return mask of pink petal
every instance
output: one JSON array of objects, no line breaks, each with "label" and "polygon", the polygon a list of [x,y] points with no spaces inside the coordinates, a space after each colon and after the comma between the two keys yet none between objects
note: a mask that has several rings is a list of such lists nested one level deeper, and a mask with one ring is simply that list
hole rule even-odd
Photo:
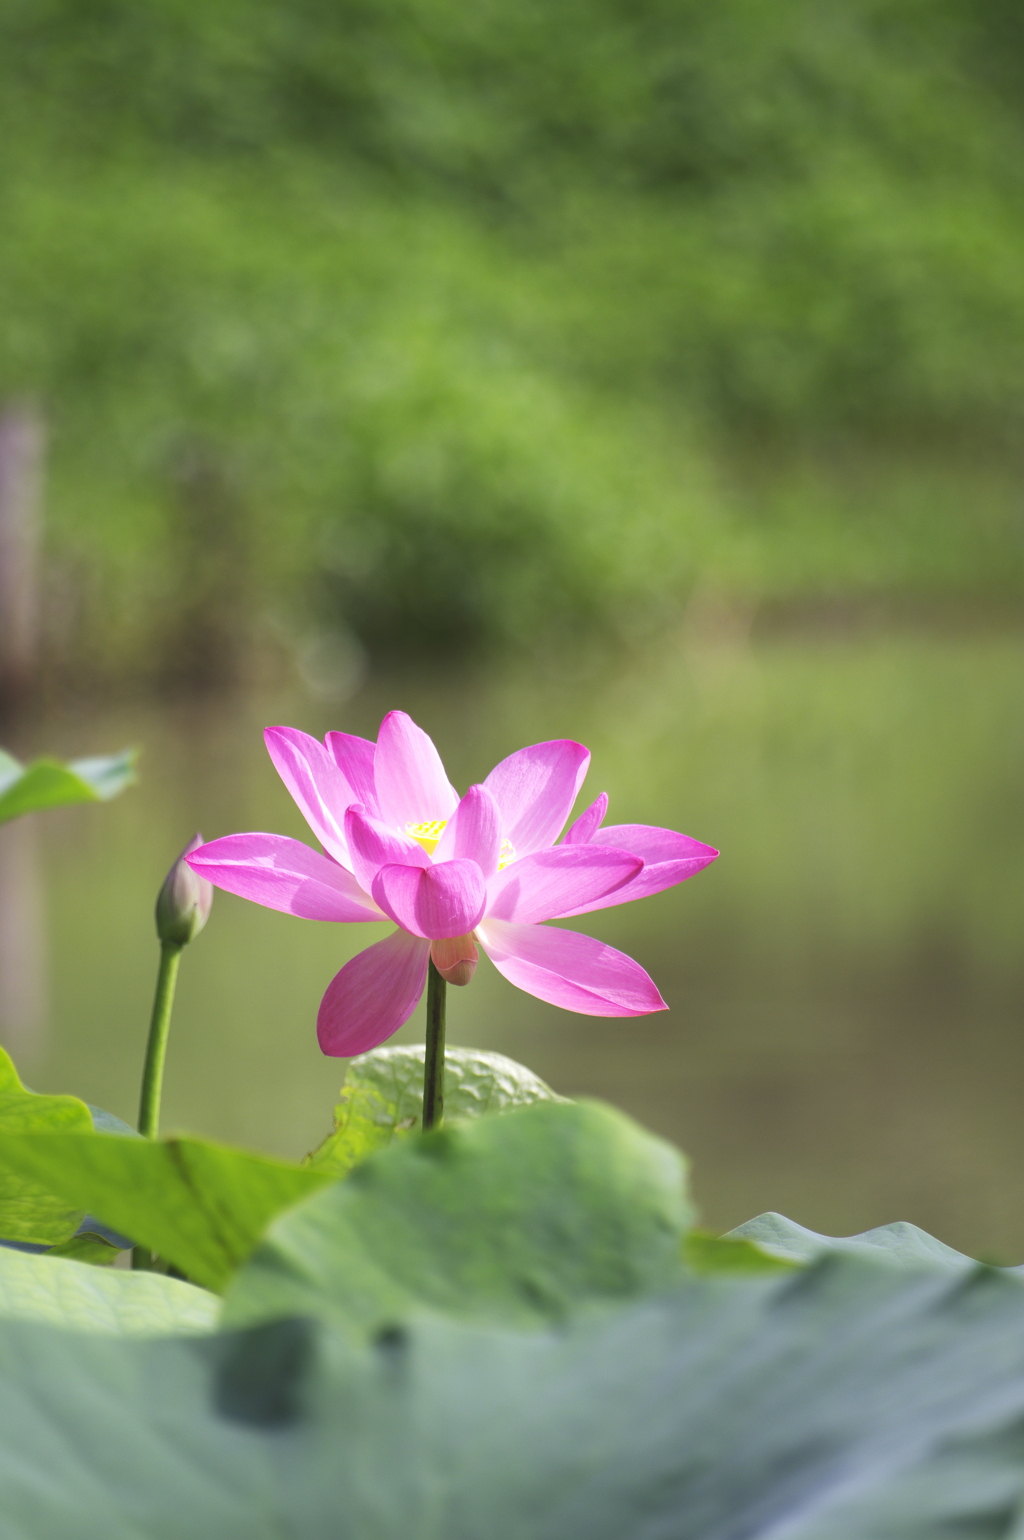
[{"label": "pink petal", "polygon": [[418,936],[439,939],[461,936],[473,930],[483,914],[486,903],[486,886],[480,869],[474,861],[458,859],[420,869],[404,865],[390,865],[382,867],[374,880],[372,890],[377,904],[401,927]]},{"label": "pink petal", "polygon": [[485,878],[492,877],[497,871],[500,853],[501,831],[499,811],[494,799],[484,786],[474,785],[469,788],[446,827],[434,852],[435,863],[461,858],[472,860],[479,866]]},{"label": "pink petal", "polygon": [[689,859],[700,859],[706,865],[719,854],[717,850],[690,837],[669,829],[639,824],[609,826],[598,829],[592,837],[592,843],[628,850],[641,857],[647,865]]},{"label": "pink petal", "polygon": [[345,832],[352,868],[360,884],[369,892],[375,876],[382,866],[395,863],[410,866],[424,867],[431,864],[430,858],[417,841],[380,820],[369,815],[363,807],[350,807],[345,816]]},{"label": "pink petal", "polygon": [[526,925],[558,917],[600,900],[636,876],[643,869],[642,859],[623,851],[606,849],[587,844],[563,844],[532,854],[514,862],[491,882],[487,916]]},{"label": "pink petal", "polygon": [[600,1016],[637,1016],[668,1008],[652,980],[637,963],[624,954],[585,934],[537,925],[512,924],[489,919],[477,928],[477,938],[499,971],[516,986],[545,1001],[579,1013]]},{"label": "pink petal", "polygon": [[711,847],[675,831],[644,825],[621,825],[600,828],[593,837],[588,848],[618,847],[643,858],[645,863],[641,871],[621,888],[597,900],[566,911],[566,916],[585,913],[648,896],[692,877],[716,858],[719,852]]},{"label": "pink petal", "polygon": [[362,922],[381,918],[380,911],[348,870],[297,840],[269,833],[250,833],[227,836],[208,842],[186,857],[191,868],[216,886],[266,907],[312,919],[345,922]]},{"label": "pink petal", "polygon": [[448,818],[454,811],[459,798],[448,781],[440,757],[431,739],[403,711],[392,711],[383,720],[378,737],[374,763],[374,775],[377,798],[382,819],[403,830],[406,824]]},{"label": "pink petal", "polygon": [[428,942],[401,930],[362,951],[339,971],[327,988],[318,1012],[317,1033],[322,1053],[332,1056],[349,1056],[369,1051],[394,1034],[410,1017],[424,991],[430,947]]},{"label": "pink petal", "polygon": [[553,740],[517,750],[492,770],[484,784],[494,797],[501,813],[503,832],[520,856],[553,844],[564,825],[589,766],[590,754],[584,746],[569,740]]},{"label": "pink petal", "polygon": [[564,843],[585,843],[590,841],[599,828],[607,812],[608,804],[608,793],[601,793],[571,826],[564,836]]},{"label": "pink petal", "polygon": [[364,806],[374,815],[378,812],[374,778],[374,766],[375,746],[372,742],[356,736],[332,730],[325,736],[325,747],[353,792],[345,806],[357,803]]},{"label": "pink petal", "polygon": [[270,727],[263,732],[266,746],[275,767],[306,820],[326,850],[343,864],[348,865],[348,853],[341,825],[346,807],[359,799],[352,794],[351,786],[321,743],[303,732],[287,727]]}]

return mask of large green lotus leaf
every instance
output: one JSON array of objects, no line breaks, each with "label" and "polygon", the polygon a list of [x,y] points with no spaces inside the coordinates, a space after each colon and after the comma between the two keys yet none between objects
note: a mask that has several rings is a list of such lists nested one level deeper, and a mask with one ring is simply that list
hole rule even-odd
[{"label": "large green lotus leaf", "polygon": [[796,1262],[807,1262],[831,1252],[876,1256],[880,1251],[900,1264],[914,1267],[935,1266],[961,1270],[975,1266],[971,1259],[908,1222],[896,1222],[850,1237],[837,1238],[820,1235],[777,1213],[767,1212],[735,1228],[725,1239],[740,1239],[752,1242],[773,1255]]},{"label": "large green lotus leaf", "polygon": [[135,751],[129,750],[118,755],[78,760],[66,764],[51,758],[41,758],[25,768],[5,752],[0,756],[0,823],[31,812],[80,802],[110,800],[134,780]]},{"label": "large green lotus leaf", "polygon": [[86,1104],[90,1112],[94,1129],[101,1132],[116,1133],[137,1139],[142,1137],[137,1130],[112,1113],[91,1104]]},{"label": "large green lotus leaf", "polygon": [[602,1104],[545,1102],[497,1117],[454,1123],[412,1141],[398,1142],[280,1218],[226,1293],[224,1321],[240,1323],[282,1314],[329,1311],[336,1320],[360,1330],[398,1319],[423,1306],[477,1318],[520,1324],[561,1317],[583,1302],[624,1298],[663,1286],[679,1273],[679,1241],[691,1218],[682,1155],[623,1115]]},{"label": "large green lotus leaf", "polygon": [[695,1229],[683,1236],[681,1255],[686,1266],[696,1273],[727,1273],[754,1274],[791,1270],[802,1265],[801,1261],[763,1248],[753,1241],[734,1235],[718,1236],[711,1232]]},{"label": "large green lotus leaf", "polygon": [[122,1341],[0,1320],[0,1537],[10,1540],[156,1540],[409,1540],[920,1540],[992,1540],[1019,1535],[1024,1491],[1024,1287],[991,1269],[910,1271],[877,1256],[838,1255],[776,1278],[684,1277],[666,1294],[531,1332],[506,1331],[433,1315],[358,1342],[296,1319],[192,1340]]},{"label": "large green lotus leaf", "polygon": [[77,1234],[67,1241],[46,1250],[45,1255],[56,1258],[69,1258],[79,1262],[101,1267],[112,1267],[124,1248],[89,1229],[90,1224],[96,1226],[96,1221],[87,1217]]},{"label": "large green lotus leaf", "polygon": [[[303,1164],[341,1176],[394,1139],[421,1129],[425,1046],[420,1045],[379,1048],[349,1061],[339,1103],[335,1108],[335,1129],[305,1160]],[[523,1066],[500,1054],[465,1048],[446,1049],[444,1108],[446,1120],[480,1116],[542,1101],[561,1100],[544,1082]]]},{"label": "large green lotus leaf", "polygon": [[0,1135],[0,1167],[53,1191],[63,1202],[93,1214],[101,1223],[159,1254],[197,1283],[219,1291],[256,1244],[275,1215],[328,1182],[330,1177],[283,1162],[199,1139],[181,1138],[153,1141],[98,1133]]},{"label": "large green lotus leaf", "polygon": [[[50,1246],[66,1241],[74,1234],[85,1214],[80,1206],[21,1168],[0,1159],[0,1239]],[[72,1096],[39,1095],[25,1089],[9,1056],[0,1048],[0,1136],[53,1132],[87,1132],[93,1125],[90,1111],[85,1103]]]},{"label": "large green lotus leaf", "polygon": [[[131,1245],[131,1241],[101,1224],[94,1216],[86,1214],[82,1220],[78,1232],[69,1240],[49,1249],[50,1255],[69,1257],[79,1261],[105,1267],[113,1265],[120,1251]],[[115,1132],[134,1139],[142,1138],[137,1131],[118,1117],[91,1104],[87,1104],[94,1129],[104,1132]]]},{"label": "large green lotus leaf", "polygon": [[218,1298],[206,1291],[156,1273],[133,1272],[96,1267],[50,1255],[32,1255],[0,1247],[0,1319],[43,1321],[80,1331],[156,1335],[180,1330],[207,1330],[213,1328],[218,1307]]}]

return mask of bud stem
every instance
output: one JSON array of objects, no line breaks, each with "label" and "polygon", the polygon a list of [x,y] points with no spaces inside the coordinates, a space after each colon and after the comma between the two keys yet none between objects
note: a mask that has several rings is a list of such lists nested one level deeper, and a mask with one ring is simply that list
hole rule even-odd
[{"label": "bud stem", "polygon": [[443,1118],[445,1033],[446,1025],[446,982],[431,959],[429,963],[427,991],[427,1021],[422,1124],[424,1131],[441,1124]]},{"label": "bud stem", "polygon": [[160,962],[143,1072],[138,1127],[143,1137],[156,1138],[158,1133],[165,1058],[178,969],[183,946],[166,940],[161,946]]},{"label": "bud stem", "polygon": [[[183,945],[164,940],[161,944],[161,954],[143,1072],[138,1127],[144,1137],[155,1138],[158,1132],[164,1065],[178,969]],[[132,1269],[137,1270],[154,1270],[154,1259],[149,1248],[136,1245],[132,1253]]]},{"label": "bud stem", "polygon": [[[178,969],[183,945],[164,940],[161,944],[161,954],[142,1079],[138,1128],[143,1137],[156,1138],[158,1131],[164,1067]],[[148,1248],[136,1245],[132,1251],[132,1268],[136,1270],[153,1270],[154,1264],[152,1253]]]}]

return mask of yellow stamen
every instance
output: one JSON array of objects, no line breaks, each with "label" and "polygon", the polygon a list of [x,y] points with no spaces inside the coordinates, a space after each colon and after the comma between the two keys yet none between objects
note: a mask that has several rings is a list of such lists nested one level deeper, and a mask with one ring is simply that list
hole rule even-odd
[{"label": "yellow stamen", "polygon": [[[443,819],[433,819],[415,823],[410,821],[406,825],[406,832],[422,846],[426,853],[433,855],[449,820]],[[516,851],[508,839],[503,838],[500,847],[498,869],[503,870],[516,859]]]},{"label": "yellow stamen", "polygon": [[423,821],[418,823],[408,822],[406,826],[406,832],[421,845],[428,854],[433,854],[447,824],[447,819],[436,819]]}]

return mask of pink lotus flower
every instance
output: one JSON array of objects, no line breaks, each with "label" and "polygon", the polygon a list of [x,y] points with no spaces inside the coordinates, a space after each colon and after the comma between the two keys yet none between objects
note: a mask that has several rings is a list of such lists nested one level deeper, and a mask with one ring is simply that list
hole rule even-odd
[{"label": "pink lotus flower", "polygon": [[589,751],[568,739],[541,743],[514,752],[459,800],[431,739],[403,712],[393,711],[382,722],[377,743],[334,731],[321,743],[294,728],[272,727],[264,735],[273,763],[327,854],[288,837],[265,833],[236,834],[208,842],[186,857],[193,870],[217,886],[265,906],[308,918],[349,923],[391,919],[399,928],[349,961],[329,984],[318,1013],[318,1040],[325,1054],[347,1056],[367,1051],[393,1035],[407,1021],[424,991],[429,958],[451,983],[467,984],[477,963],[477,942],[506,979],[539,998],[575,1012],[601,1016],[636,1016],[667,1008],[648,974],[628,956],[582,933],[544,927],[543,920],[573,916],[658,892],[695,874],[717,856],[715,849],[673,831],[642,825],[601,826],[608,804],[603,793],[556,844],[589,766]]}]

